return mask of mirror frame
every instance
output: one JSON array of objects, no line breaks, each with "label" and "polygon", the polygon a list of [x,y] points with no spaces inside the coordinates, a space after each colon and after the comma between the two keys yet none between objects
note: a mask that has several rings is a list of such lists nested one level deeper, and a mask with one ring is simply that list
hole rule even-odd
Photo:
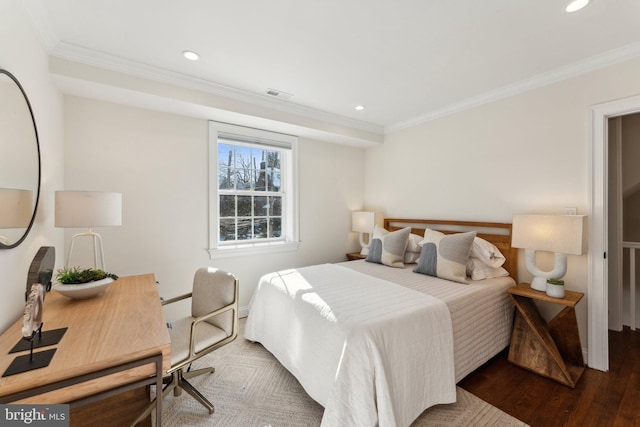
[{"label": "mirror frame", "polygon": [[20,90],[28,107],[34,130],[37,155],[37,173],[38,171],[36,197],[32,215],[29,224],[26,228],[22,236],[15,242],[7,245],[0,242],[0,249],[8,249],[15,248],[24,241],[31,229],[35,220],[36,215],[39,203],[41,186],[41,156],[38,132],[35,119],[31,105],[31,104],[24,89],[16,77],[7,70],[0,68],[0,73],[8,76],[17,86]]}]

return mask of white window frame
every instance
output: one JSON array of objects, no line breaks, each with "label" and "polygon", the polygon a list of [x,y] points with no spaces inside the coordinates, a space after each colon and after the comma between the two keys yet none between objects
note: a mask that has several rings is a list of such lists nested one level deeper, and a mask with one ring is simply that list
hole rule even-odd
[{"label": "white window frame", "polygon": [[[298,138],[295,136],[219,122],[209,121],[209,247],[208,251],[211,259],[220,257],[239,256],[280,252],[296,251],[300,245],[299,238],[299,205],[298,182]],[[284,148],[281,176],[282,184],[281,191],[285,196],[282,215],[282,231],[285,239],[274,241],[244,241],[231,244],[221,244],[219,240],[219,201],[218,178],[218,138],[225,135],[250,143],[257,143],[267,147]]]}]

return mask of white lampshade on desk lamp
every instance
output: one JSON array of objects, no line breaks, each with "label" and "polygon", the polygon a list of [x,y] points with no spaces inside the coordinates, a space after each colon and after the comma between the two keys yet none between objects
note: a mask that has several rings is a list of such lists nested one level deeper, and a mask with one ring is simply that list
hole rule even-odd
[{"label": "white lampshade on desk lamp", "polygon": [[[547,279],[560,279],[566,274],[567,266],[567,254],[580,255],[586,253],[586,216],[582,215],[514,215],[512,227],[512,247],[525,249],[525,260],[527,269],[534,277],[531,284],[531,288],[540,291],[545,291]],[[536,265],[536,251],[546,251],[555,253],[553,270],[545,272],[539,269]]]},{"label": "white lampshade on desk lamp", "polygon": [[56,191],[55,196],[55,226],[71,228],[78,227],[86,227],[90,229],[86,232],[74,234],[70,245],[65,267],[69,267],[75,239],[84,236],[92,236],[94,249],[94,268],[98,268],[98,253],[101,261],[101,269],[105,270],[104,254],[101,235],[92,231],[92,227],[118,226],[122,225],[122,194],[114,192],[84,191]]},{"label": "white lampshade on desk lamp", "polygon": [[[0,229],[25,228],[29,226],[33,212],[33,192],[28,190],[13,189],[5,188],[0,188]],[[8,243],[8,239],[0,235],[0,243]]]},{"label": "white lampshade on desk lamp", "polygon": [[[359,237],[359,241],[362,248],[360,253],[363,255],[368,255],[369,249],[369,245],[371,241],[371,236],[374,230],[376,222],[376,212],[357,211],[352,213],[352,231],[355,232],[360,233]],[[364,234],[368,234],[368,241],[365,241]]]}]

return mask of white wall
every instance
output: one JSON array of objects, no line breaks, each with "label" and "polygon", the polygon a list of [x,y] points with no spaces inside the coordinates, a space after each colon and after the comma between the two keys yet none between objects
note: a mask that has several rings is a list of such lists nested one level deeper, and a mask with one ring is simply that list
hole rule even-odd
[{"label": "white wall", "polygon": [[28,237],[16,249],[0,250],[0,331],[3,331],[23,313],[26,281],[29,265],[40,246],[55,246],[57,251],[57,266],[60,266],[63,232],[53,227],[53,199],[52,188],[62,185],[63,173],[63,119],[62,96],[52,83],[48,71],[48,59],[20,4],[21,0],[0,0],[0,67],[14,74],[21,83],[31,103],[39,134],[42,163],[42,192],[36,220]]},{"label": "white wall", "polygon": [[[589,214],[589,166],[590,136],[588,131],[590,106],[640,93],[640,60],[633,60],[413,127],[388,135],[383,146],[367,149],[365,200],[367,206],[386,210],[387,215],[404,217],[493,221],[510,221],[515,213],[563,213],[563,207],[576,207],[581,214]],[[569,256],[569,270],[565,278],[569,289],[587,292],[587,256]],[[577,307],[582,346],[587,347],[586,297]],[[521,259],[519,271],[520,281],[527,281],[531,279]],[[543,257],[542,264],[550,263],[548,257]]]},{"label": "white wall", "polygon": [[[65,189],[70,190],[107,190],[123,192],[123,226],[97,229],[104,241],[107,270],[120,275],[155,272],[162,296],[169,297],[190,291],[195,270],[203,266],[214,266],[225,269],[237,275],[241,282],[240,305],[246,308],[259,277],[266,272],[278,269],[346,259],[345,253],[357,249],[357,236],[350,232],[350,211],[362,208],[364,189],[364,149],[300,139],[300,233],[302,244],[298,252],[236,258],[208,259],[208,122],[204,120],[71,96],[65,96]],[[79,230],[68,230],[67,245],[73,233]]]}]

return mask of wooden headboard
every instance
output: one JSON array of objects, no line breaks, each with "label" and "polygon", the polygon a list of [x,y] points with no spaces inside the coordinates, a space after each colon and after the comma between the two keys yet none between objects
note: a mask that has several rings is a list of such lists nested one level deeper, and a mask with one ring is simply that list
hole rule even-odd
[{"label": "wooden headboard", "polygon": [[412,233],[423,236],[426,228],[436,230],[446,234],[471,231],[477,231],[477,237],[482,238],[494,244],[502,253],[507,258],[503,266],[509,273],[511,277],[518,283],[518,249],[511,246],[512,223],[482,222],[443,220],[408,219],[384,218],[384,228],[390,231],[398,230],[410,226],[412,229]]}]

